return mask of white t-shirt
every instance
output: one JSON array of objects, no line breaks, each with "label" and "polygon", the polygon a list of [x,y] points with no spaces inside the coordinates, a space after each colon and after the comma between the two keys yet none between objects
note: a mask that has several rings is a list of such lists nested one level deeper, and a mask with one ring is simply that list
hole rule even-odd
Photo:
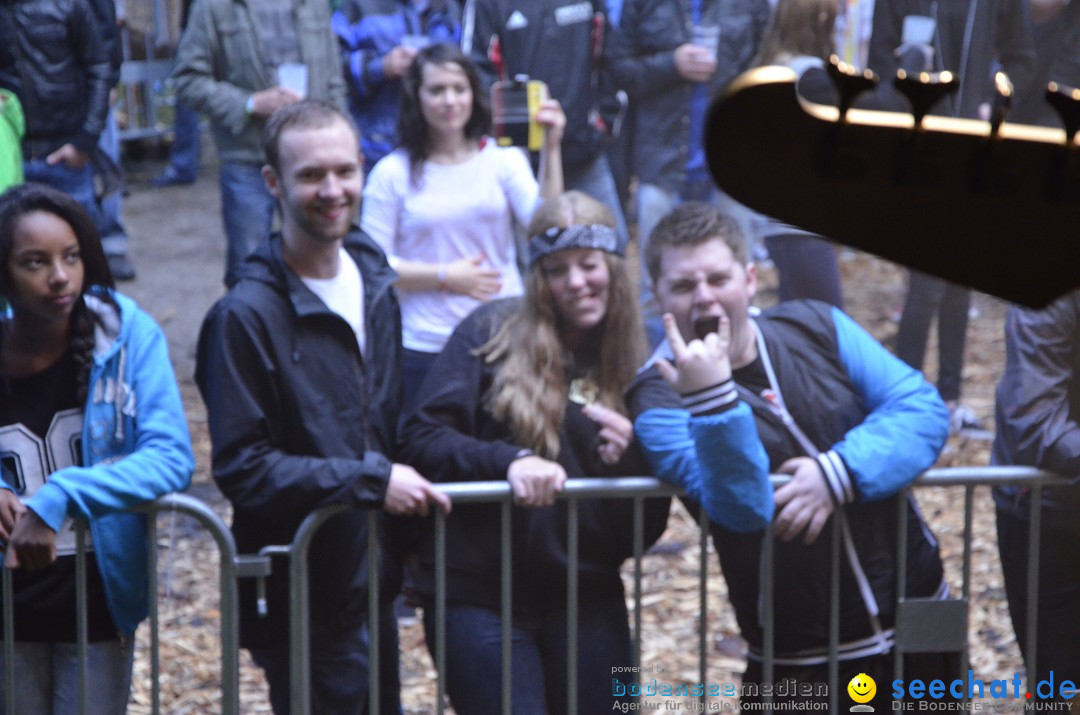
[{"label": "white t-shirt", "polygon": [[347,251],[342,246],[339,250],[340,269],[337,276],[329,279],[319,279],[300,276],[303,283],[324,302],[329,309],[343,318],[351,327],[355,335],[361,354],[364,354],[366,335],[364,323],[363,282],[359,269]]},{"label": "white t-shirt", "polygon": [[[539,201],[539,187],[525,155],[520,149],[498,147],[489,139],[477,154],[461,164],[447,165],[425,162],[420,186],[411,185],[408,154],[399,148],[379,161],[371,172],[363,194],[361,226],[386,252],[393,266],[397,258],[428,263],[447,263],[466,257],[485,254],[489,265],[501,272],[502,288],[496,297],[521,296],[524,286],[517,266],[513,219],[527,225]],[[437,292],[400,292],[404,348],[430,353],[440,352],[456,325],[481,303],[467,296]]]}]

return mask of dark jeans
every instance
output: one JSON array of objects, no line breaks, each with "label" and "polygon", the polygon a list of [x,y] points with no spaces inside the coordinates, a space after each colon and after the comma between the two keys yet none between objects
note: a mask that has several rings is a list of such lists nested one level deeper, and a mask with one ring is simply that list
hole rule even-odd
[{"label": "dark jeans", "polygon": [[90,216],[96,226],[100,226],[104,220],[94,191],[92,166],[88,163],[81,169],[72,169],[61,163],[49,166],[43,158],[25,160],[24,165],[25,181],[44,183],[70,196],[80,203]]},{"label": "dark jeans", "polygon": [[960,396],[963,361],[971,293],[968,289],[916,271],[910,271],[908,291],[897,337],[896,352],[898,357],[917,370],[922,370],[930,326],[936,315],[938,322],[939,363],[937,386],[943,401],[956,401]]},{"label": "dark jeans", "polygon": [[199,165],[201,143],[200,116],[198,112],[185,103],[178,101],[175,106],[174,135],[174,140],[170,153],[169,169],[175,176],[176,180],[189,183],[196,181]]},{"label": "dark jeans", "polygon": [[765,243],[770,258],[776,266],[779,276],[779,300],[812,299],[823,301],[843,310],[843,296],[835,249],[832,243],[817,237],[800,234],[766,236]]},{"label": "dark jeans", "polygon": [[276,203],[266,187],[259,164],[222,163],[219,169],[222,203],[222,211],[227,243],[225,283],[230,287],[236,282],[240,265],[247,256],[268,240],[272,226],[273,214]]},{"label": "dark jeans", "polygon": [[[107,256],[126,256],[128,252],[128,236],[122,222],[122,213],[121,198],[124,190],[121,188],[101,198],[98,228],[103,248]],[[105,129],[99,139],[99,146],[118,166],[120,163],[120,144],[114,108],[110,108],[107,116]]]},{"label": "dark jeans", "polygon": [[[1050,679],[1050,671],[1054,671],[1054,695],[1058,700],[1058,687],[1062,680],[1080,681],[1080,620],[1076,617],[1080,602],[1080,551],[1076,547],[1076,531],[1052,528],[1042,523],[1040,531],[1039,569],[1037,617],[1036,684],[1027,684],[1032,693],[1037,682]],[[1029,521],[997,510],[998,543],[1010,614],[1016,638],[1026,662],[1031,658],[1027,650],[1027,578]]]},{"label": "dark jeans", "polygon": [[[482,714],[501,712],[501,617],[498,611],[477,607],[448,605],[446,621],[446,687],[452,704],[457,713]],[[567,711],[567,642],[566,638],[567,612],[560,608],[532,617],[515,617],[512,630],[512,710],[515,715],[541,715]],[[634,698],[612,696],[612,672],[615,667],[632,665],[632,649],[625,603],[621,597],[602,604],[583,605],[579,611],[577,681],[579,714],[612,712],[613,704],[631,702]],[[436,658],[434,602],[424,601],[424,625],[429,652]]]},{"label": "dark jeans", "polygon": [[[878,713],[892,712],[893,654],[838,662],[838,681],[830,686],[828,664],[805,666],[775,666],[773,681],[773,703],[792,702],[805,703],[812,702],[821,703],[823,708],[828,707],[830,693],[835,689],[838,694],[839,711],[846,713],[855,704],[848,692],[848,686],[852,679],[861,674],[869,675],[876,684],[876,694],[868,704]],[[918,678],[925,683],[941,679],[946,685],[961,677],[959,665],[960,653],[905,654],[903,679],[906,684]],[[749,661],[742,679],[740,703],[761,703],[763,699],[759,691],[747,690],[748,686],[763,685],[763,671],[761,662]],[[938,702],[956,700],[947,692]],[[800,690],[808,686],[813,694],[807,695]]]},{"label": "dark jeans", "polygon": [[[321,715],[368,715],[369,640],[367,626],[352,631],[312,634],[309,649],[311,680],[311,712]],[[401,715],[397,624],[388,602],[382,605],[380,613],[380,715]],[[254,663],[264,671],[270,692],[270,700],[275,715],[289,715],[291,698],[289,650],[286,645],[249,649]]]}]

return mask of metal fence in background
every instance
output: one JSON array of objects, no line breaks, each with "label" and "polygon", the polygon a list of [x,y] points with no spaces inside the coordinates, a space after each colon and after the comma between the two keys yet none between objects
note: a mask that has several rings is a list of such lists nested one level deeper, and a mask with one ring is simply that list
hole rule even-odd
[{"label": "metal fence in background", "polygon": [[[307,555],[312,539],[322,525],[347,507],[328,507],[314,512],[304,521],[290,544],[264,548],[260,554],[239,555],[228,527],[208,506],[190,496],[170,495],[139,509],[149,515],[149,544],[157,544],[156,514],[179,513],[193,517],[211,535],[220,553],[221,637],[221,706],[223,715],[240,714],[237,579],[269,577],[271,555],[289,555],[290,583],[290,653],[292,713],[310,714],[310,690]],[[1031,489],[1028,575],[1027,652],[1032,655],[1026,664],[1030,683],[1035,671],[1040,498],[1042,488],[1068,483],[1057,475],[1029,468],[999,467],[962,467],[930,470],[915,482],[913,489],[956,487],[964,488],[963,570],[959,597],[951,600],[897,599],[895,653],[957,649],[961,654],[961,672],[967,668],[968,606],[970,602],[974,489],[981,486],[1021,485]],[[577,613],[579,592],[577,574],[579,543],[578,505],[582,499],[633,499],[633,624],[634,664],[640,666],[642,641],[642,578],[644,499],[680,495],[680,490],[651,478],[571,479],[559,498],[568,501],[567,656],[566,714],[577,714]],[[476,482],[438,485],[457,504],[485,502],[501,504],[502,712],[511,714],[511,649],[512,579],[514,567],[511,548],[512,495],[507,482]],[[437,511],[435,517],[435,628],[434,659],[438,677],[435,711],[444,712],[446,657],[446,523],[449,518]],[[704,510],[700,510],[698,667],[700,683],[708,683],[708,530]],[[839,582],[843,517],[839,511],[831,526],[832,580],[830,598],[829,651],[830,682],[835,682],[838,670],[839,620]],[[773,571],[773,537],[766,535],[763,545],[763,681],[772,683],[774,664],[772,595],[777,576]],[[85,527],[78,528],[76,563],[77,589],[77,632],[79,637],[81,713],[86,713],[86,646]],[[150,661],[153,713],[163,712],[160,694],[160,632],[156,603],[152,603],[150,615]],[[371,712],[377,712],[380,699],[378,672],[379,629],[370,628],[369,661],[373,666],[369,678]],[[906,518],[899,518],[896,593],[905,592]],[[4,633],[14,632],[10,571],[3,570]],[[379,623],[378,578],[369,578],[369,623]],[[12,641],[4,642],[6,685],[13,683]],[[157,549],[150,548],[150,594],[157,594]],[[13,688],[5,687],[4,712],[14,714]],[[378,564],[378,543],[370,539],[368,564]],[[956,624],[956,628],[925,628],[926,619]],[[369,533],[377,533],[378,511],[370,511]],[[830,711],[837,712],[837,688],[829,688]],[[896,678],[902,678],[902,658],[896,657]],[[903,516],[907,499],[897,499]]]}]

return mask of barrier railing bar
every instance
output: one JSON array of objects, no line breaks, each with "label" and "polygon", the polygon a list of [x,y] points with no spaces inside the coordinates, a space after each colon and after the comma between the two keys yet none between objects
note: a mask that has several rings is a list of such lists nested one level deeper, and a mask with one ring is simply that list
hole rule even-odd
[{"label": "barrier railing bar", "polygon": [[642,497],[634,497],[633,510],[633,533],[634,585],[633,589],[634,599],[633,622],[634,641],[633,660],[633,667],[641,667],[642,633],[642,590],[643,568],[642,560],[644,549],[643,541],[644,517],[644,501]]},{"label": "barrier railing bar", "polygon": [[[135,512],[146,513],[151,520],[158,514],[167,512],[180,513],[193,518],[209,532],[218,546],[221,562],[220,585],[221,603],[222,697],[221,706],[223,715],[239,715],[239,636],[237,582],[237,552],[235,541],[229,528],[209,506],[197,499],[183,494],[170,494],[136,508]],[[150,596],[156,598],[156,592]]]},{"label": "barrier railing bar", "polygon": [[501,594],[501,655],[502,669],[501,678],[503,715],[512,715],[512,574],[512,505],[510,487],[509,483],[500,483],[505,489],[501,490]]},{"label": "barrier railing bar", "polygon": [[443,715],[445,711],[446,679],[446,599],[447,595],[446,572],[446,516],[441,509],[435,509],[435,606],[436,610],[435,631],[436,635],[437,715]]},{"label": "barrier railing bar", "polygon": [[840,566],[840,552],[841,538],[844,520],[844,512],[842,507],[835,510],[830,537],[830,597],[828,643],[828,674],[830,686],[828,689],[830,700],[829,712],[838,712],[838,688],[834,688],[831,684],[837,683],[839,666],[838,657],[839,634]]},{"label": "barrier railing bar", "polygon": [[568,559],[567,564],[567,689],[567,715],[577,715],[578,687],[577,673],[578,651],[578,623],[579,605],[578,601],[579,525],[579,498],[568,499],[567,510],[568,527],[567,540]]},{"label": "barrier railing bar", "polygon": [[1031,467],[1013,466],[967,466],[959,467],[935,468],[927,471],[913,482],[914,486],[963,486],[968,485],[996,487],[1001,486],[1029,486],[1037,483],[1046,486],[1060,486],[1070,484],[1069,480],[1056,473]]},{"label": "barrier railing bar", "polygon": [[331,518],[350,508],[344,505],[334,505],[321,508],[309,514],[300,525],[290,545],[291,558],[289,563],[290,575],[290,711],[296,715],[311,715],[309,639],[310,634],[309,613],[308,550],[315,533],[320,526]]},{"label": "barrier railing bar", "polygon": [[151,704],[151,711],[156,715],[161,712],[160,691],[160,621],[157,595],[159,586],[157,570],[158,566],[157,549],[157,522],[156,515],[148,515],[147,520],[148,568],[150,601],[149,606],[150,632]]},{"label": "barrier railing bar", "polygon": [[[698,635],[699,673],[699,683],[707,683],[708,624],[708,590],[707,585],[708,559],[709,519],[703,504],[698,506],[699,546],[699,614]],[[704,703],[706,699],[704,687],[698,701]]]},{"label": "barrier railing bar", "polygon": [[[774,593],[775,585],[774,569],[775,555],[775,537],[770,529],[766,527],[762,539],[762,552],[759,578],[761,597],[761,612],[760,616],[763,632],[763,648],[762,652],[763,664],[762,680],[766,683],[775,683],[775,665],[773,661],[775,654],[775,635],[774,631],[775,613]],[[765,697],[764,703],[771,703],[771,691]]]},{"label": "barrier railing bar", "polygon": [[[974,506],[974,486],[968,484],[965,488],[965,510],[963,540],[964,540],[962,586],[962,597],[969,606],[965,611],[965,633],[970,633],[970,614],[971,592],[972,564],[973,510]],[[970,645],[966,639],[960,655],[960,673],[966,673],[969,665],[969,651]],[[970,700],[966,691],[962,700],[965,704]]]},{"label": "barrier railing bar", "polygon": [[912,496],[909,489],[905,488],[896,495],[897,515],[896,562],[896,579],[895,594],[896,612],[894,616],[894,653],[893,676],[895,680],[903,680],[903,646],[897,630],[901,627],[899,603],[906,598],[908,543],[907,531],[908,505]]},{"label": "barrier railing bar", "polygon": [[1037,484],[1030,491],[1027,574],[1027,594],[1025,618],[1027,633],[1026,637],[1027,649],[1026,669],[1027,673],[1027,688],[1033,691],[1037,672],[1037,612],[1039,584],[1039,571],[1042,487]]},{"label": "barrier railing bar", "polygon": [[380,651],[381,631],[379,586],[380,564],[380,551],[379,546],[381,539],[379,525],[380,509],[368,509],[367,520],[368,540],[368,606],[369,670],[368,674],[369,692],[369,713],[380,713],[380,672],[381,664]]},{"label": "barrier railing bar", "polygon": [[[678,496],[683,494],[682,490],[678,487],[651,477],[623,477],[610,479],[602,478],[575,478],[567,481],[563,492],[557,495],[556,499],[564,499],[572,497],[617,498]],[[436,489],[450,497],[455,504],[490,502],[500,499],[512,499],[511,485],[504,481],[478,481],[476,482],[448,483],[434,485]]]},{"label": "barrier railing bar", "polygon": [[0,576],[3,595],[4,651],[5,715],[15,715],[15,695],[14,688],[9,686],[14,682],[14,632],[12,570],[4,567]]},{"label": "barrier railing bar", "polygon": [[77,662],[79,709],[80,715],[87,715],[88,699],[87,677],[88,639],[87,610],[86,529],[86,523],[80,519],[74,519],[76,545],[75,562],[76,594],[76,636],[78,664]]}]

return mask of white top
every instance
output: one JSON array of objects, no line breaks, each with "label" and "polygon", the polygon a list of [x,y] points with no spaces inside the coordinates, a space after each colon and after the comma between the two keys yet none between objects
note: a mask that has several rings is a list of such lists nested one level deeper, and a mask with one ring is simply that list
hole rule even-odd
[{"label": "white top", "polygon": [[301,276],[302,282],[325,303],[330,310],[339,315],[349,324],[355,335],[361,354],[364,354],[366,335],[364,320],[363,280],[356,263],[342,246],[339,250],[339,259],[340,267],[337,276],[329,279],[319,279]]},{"label": "white top", "polygon": [[[491,266],[501,273],[502,290],[492,299],[523,294],[523,284],[517,264],[513,220],[527,224],[540,200],[539,187],[525,155],[520,149],[498,147],[489,139],[477,154],[461,164],[448,165],[425,162],[420,186],[411,185],[408,154],[399,148],[379,161],[371,172],[363,194],[361,228],[385,250],[393,267],[398,258],[428,263],[446,263],[483,253]],[[455,327],[481,303],[468,296],[436,292],[400,292],[404,348],[429,353],[440,352]]]}]

